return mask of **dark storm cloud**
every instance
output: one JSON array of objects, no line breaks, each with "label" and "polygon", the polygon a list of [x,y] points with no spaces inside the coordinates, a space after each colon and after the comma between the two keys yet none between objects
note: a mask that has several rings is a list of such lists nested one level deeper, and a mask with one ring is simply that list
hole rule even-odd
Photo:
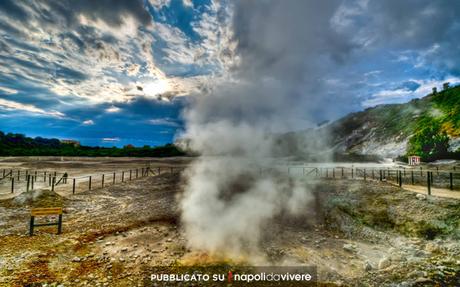
[{"label": "dark storm cloud", "polygon": [[[238,48],[243,58],[243,70],[267,74],[288,79],[297,76],[302,77],[307,65],[314,66],[316,60],[311,56],[322,54],[332,59],[342,61],[349,53],[353,47],[353,42],[334,31],[329,22],[341,1],[328,1],[320,2],[287,0],[289,1],[265,1],[261,2],[251,1],[238,1],[233,23],[234,27],[235,37],[238,41]],[[288,69],[289,75],[285,74]]]},{"label": "dark storm cloud", "polygon": [[[460,32],[460,21],[458,17],[460,10],[460,2],[448,1],[411,0],[407,1],[392,0],[388,1],[291,1],[238,1],[235,8],[233,25],[242,64],[237,71],[239,77],[256,83],[259,79],[266,79],[248,94],[260,93],[276,101],[260,101],[260,106],[255,108],[270,111],[270,103],[277,107],[286,107],[291,115],[299,107],[297,114],[307,118],[312,115],[313,120],[318,120],[318,115],[334,118],[361,107],[362,99],[374,90],[375,84],[366,78],[365,74],[377,69],[383,69],[389,72],[377,77],[388,77],[391,82],[385,84],[390,86],[396,81],[402,81],[399,85],[411,91],[416,91],[425,82],[430,83],[429,78],[444,78],[450,75],[460,76],[460,37],[456,37]],[[415,56],[409,66],[401,73],[393,75],[395,68],[389,63],[394,62],[408,50]],[[417,81],[408,82],[406,77],[415,77]],[[385,58],[384,64],[379,62],[379,58]],[[276,96],[272,91],[282,94]],[[265,91],[264,85],[269,86]]]},{"label": "dark storm cloud", "polygon": [[9,0],[3,0],[1,1],[0,2],[0,10],[8,11],[9,15],[20,20],[27,20],[28,15],[23,8],[19,5],[18,6],[19,1]]},{"label": "dark storm cloud", "polygon": [[[0,11],[5,11],[9,17],[26,22],[32,18],[39,19],[42,25],[60,25],[64,24],[69,27],[79,25],[79,21],[78,17],[82,14],[93,20],[101,20],[112,26],[118,26],[123,25],[123,16],[130,16],[134,18],[142,25],[147,26],[151,24],[151,15],[146,11],[142,0],[99,0],[95,1],[89,0],[80,0],[76,1],[68,0],[48,0],[37,2],[26,3],[13,0],[2,0],[0,3]],[[14,30],[14,26],[8,29]]]},{"label": "dark storm cloud", "polygon": [[[240,65],[234,70],[233,77],[242,84],[236,85],[232,84],[219,86],[200,108],[206,110],[196,113],[198,120],[202,115],[204,121],[222,116],[230,118],[233,122],[246,121],[255,122],[268,120],[279,128],[301,128],[316,120],[312,116],[314,111],[332,108],[324,105],[331,90],[320,82],[332,71],[347,61],[356,44],[336,31],[330,22],[342,1],[312,2],[314,1],[236,1],[233,21],[234,39],[237,43],[236,53],[240,58]],[[354,99],[336,97],[336,105],[348,103]]]},{"label": "dark storm cloud", "polygon": [[[384,49],[403,52],[409,51],[418,54],[418,65],[433,65],[452,74],[459,75],[460,56],[459,58],[460,38],[456,36],[460,33],[460,21],[458,17],[460,6],[460,1],[424,0],[410,0],[404,1],[391,0],[387,1],[346,1],[342,6],[342,12],[336,20],[340,30],[354,38],[356,42],[366,43],[366,49]],[[350,3],[356,3],[362,2],[363,4],[350,9]]]},{"label": "dark storm cloud", "polygon": [[374,23],[379,26],[379,38],[383,41],[390,39],[401,46],[406,49],[415,48],[425,48],[435,43],[447,41],[459,41],[453,36],[452,32],[458,31],[458,11],[460,11],[460,2],[456,1],[430,0],[409,0],[403,1],[392,0],[388,1],[369,1],[369,11]]},{"label": "dark storm cloud", "polygon": [[[389,90],[399,87],[405,91],[397,101],[423,96],[428,85],[436,84],[429,79],[439,76],[441,57],[430,58],[441,44],[447,47],[460,40],[445,31],[456,31],[460,26],[454,15],[459,13],[458,5],[450,5],[440,1],[410,1],[406,4],[399,1],[273,1],[261,1],[235,1],[232,25],[234,40],[237,44],[235,52],[240,62],[231,71],[231,81],[222,81],[211,89],[210,96],[198,102],[187,115],[193,129],[191,137],[200,138],[196,141],[205,144],[205,139],[212,143],[212,135],[202,134],[199,125],[206,125],[221,120],[233,127],[247,124],[257,129],[270,131],[304,129],[321,120],[335,119],[349,112],[361,109],[364,103],[369,104],[368,98],[379,96],[377,103],[395,100]],[[402,58],[408,50],[415,55],[410,63],[400,63]],[[376,80],[370,78],[371,73],[380,70],[384,72],[374,73]],[[448,62],[457,61],[460,57],[451,57]],[[438,21],[438,25],[432,25],[431,21]]]},{"label": "dark storm cloud", "polygon": [[[337,117],[362,108],[363,102],[368,104],[392,102],[393,98],[387,96],[394,90],[405,90],[399,101],[424,95],[435,84],[460,75],[460,24],[457,16],[460,12],[460,1],[417,0],[397,1],[356,0],[306,1],[206,1],[201,7],[196,1],[193,8],[178,1],[131,0],[121,1],[62,0],[24,1],[2,0],[0,4],[0,94],[23,105],[30,103],[42,110],[56,110],[78,120],[77,125],[90,118],[84,111],[96,106],[95,114],[102,115],[114,105],[135,120],[168,117],[168,107],[153,100],[158,94],[188,94],[200,87],[218,87],[196,116],[204,121],[222,116],[238,121],[264,122],[268,119],[287,129],[304,129],[309,124]],[[116,119],[121,114],[114,112],[106,117]],[[230,78],[239,84],[227,82],[222,79]],[[94,125],[85,128],[99,128],[96,120]],[[17,90],[18,94],[11,94],[8,89]],[[376,96],[377,101],[365,101]],[[35,109],[26,107],[31,114]],[[158,2],[171,3],[165,6]]]},{"label": "dark storm cloud", "polygon": [[0,82],[0,86],[29,84],[41,88],[49,88],[49,95],[60,96],[73,95],[84,99],[88,102],[101,101],[126,100],[125,91],[130,80],[127,78],[132,65],[136,65],[144,69],[143,72],[151,75],[151,81],[157,77],[152,71],[155,67],[148,47],[153,41],[153,37],[146,30],[152,27],[152,18],[145,8],[143,0],[89,1],[52,0],[23,2],[19,1],[3,0],[0,6],[0,71],[6,78],[13,79],[16,83]]}]

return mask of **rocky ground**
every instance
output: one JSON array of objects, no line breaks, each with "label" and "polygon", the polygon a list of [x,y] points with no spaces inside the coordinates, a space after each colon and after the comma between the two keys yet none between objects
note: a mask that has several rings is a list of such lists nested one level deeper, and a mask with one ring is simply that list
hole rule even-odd
[{"label": "rocky ground", "polygon": [[[144,286],[148,284],[149,270],[155,266],[200,263],[220,264],[221,262],[189,250],[178,217],[178,196],[182,191],[182,180],[178,174],[165,174],[160,176],[144,178],[105,188],[64,196],[44,190],[21,194],[13,198],[0,201],[0,286]],[[261,245],[261,251],[269,264],[298,264],[317,265],[320,280],[324,286],[460,286],[460,200],[418,196],[414,193],[383,183],[346,180],[324,180],[311,185],[315,198],[306,209],[306,215],[301,218],[278,218],[265,228],[266,234]],[[63,235],[55,235],[55,227],[38,228],[34,237],[28,237],[29,207],[51,206],[65,207]]]}]

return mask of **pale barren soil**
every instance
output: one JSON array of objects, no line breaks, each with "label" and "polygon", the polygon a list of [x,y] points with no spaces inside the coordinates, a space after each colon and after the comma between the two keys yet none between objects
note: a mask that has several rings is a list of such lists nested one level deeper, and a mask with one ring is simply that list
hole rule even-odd
[{"label": "pale barren soil", "polygon": [[[211,258],[205,254],[189,249],[180,220],[179,199],[184,189],[184,180],[180,174],[166,174],[151,176],[103,188],[79,192],[74,195],[50,191],[45,189],[18,195],[0,201],[0,286],[152,286],[148,280],[152,268],[161,265],[178,266],[188,264],[222,264],[222,259]],[[420,198],[416,194],[385,183],[356,180],[329,180],[310,182],[314,200],[305,207],[305,214],[297,218],[278,218],[264,227],[264,234],[260,250],[267,264],[296,264],[317,265],[320,280],[324,286],[460,286],[460,200],[434,197]],[[61,206],[65,208],[63,234],[55,235],[56,227],[37,228],[35,237],[28,237],[28,224],[30,207]],[[178,163],[163,161],[164,166]]]}]

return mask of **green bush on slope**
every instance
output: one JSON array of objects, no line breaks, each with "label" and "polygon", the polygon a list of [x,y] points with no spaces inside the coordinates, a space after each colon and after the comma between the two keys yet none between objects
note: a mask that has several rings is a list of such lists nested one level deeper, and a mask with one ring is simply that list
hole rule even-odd
[{"label": "green bush on slope", "polygon": [[431,96],[431,101],[434,105],[441,112],[435,116],[431,114],[429,109],[425,111],[421,117],[416,122],[414,133],[408,143],[407,156],[414,155],[420,155],[423,161],[431,161],[439,159],[445,159],[449,158],[456,159],[460,159],[460,151],[449,152],[449,137],[460,137],[460,85],[435,94]]}]

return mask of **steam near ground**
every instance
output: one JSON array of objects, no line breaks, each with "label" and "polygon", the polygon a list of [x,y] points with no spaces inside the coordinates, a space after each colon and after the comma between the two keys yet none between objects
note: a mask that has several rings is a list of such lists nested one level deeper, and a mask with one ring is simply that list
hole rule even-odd
[{"label": "steam near ground", "polygon": [[[189,246],[193,249],[236,259],[242,256],[253,260],[257,258],[262,231],[266,223],[281,214],[294,215],[305,212],[305,208],[312,197],[305,184],[298,179],[279,176],[269,172],[261,172],[261,168],[274,165],[273,156],[277,149],[274,134],[310,125],[309,111],[319,108],[314,94],[305,93],[306,87],[315,79],[308,77],[308,73],[314,69],[315,57],[322,44],[309,39],[317,32],[317,28],[333,11],[325,7],[313,10],[297,1],[274,2],[262,9],[248,1],[235,2],[233,21],[234,40],[236,44],[235,65],[228,78],[218,79],[201,95],[197,95],[184,116],[187,128],[183,137],[189,139],[190,148],[203,155],[186,172],[187,185],[181,202],[182,218]],[[321,152],[322,139],[315,139],[313,153]],[[312,25],[300,25],[306,18]]]},{"label": "steam near ground", "polygon": [[182,217],[189,245],[195,249],[207,252],[214,256],[237,259],[242,257],[254,260],[263,260],[259,255],[259,241],[262,235],[263,228],[275,217],[281,214],[298,215],[303,212],[311,196],[304,183],[299,180],[291,180],[285,176],[277,177],[261,172],[258,165],[259,161],[240,157],[231,158],[226,156],[215,158],[203,158],[194,164],[188,171],[187,176],[189,181],[185,195],[182,201]]}]

